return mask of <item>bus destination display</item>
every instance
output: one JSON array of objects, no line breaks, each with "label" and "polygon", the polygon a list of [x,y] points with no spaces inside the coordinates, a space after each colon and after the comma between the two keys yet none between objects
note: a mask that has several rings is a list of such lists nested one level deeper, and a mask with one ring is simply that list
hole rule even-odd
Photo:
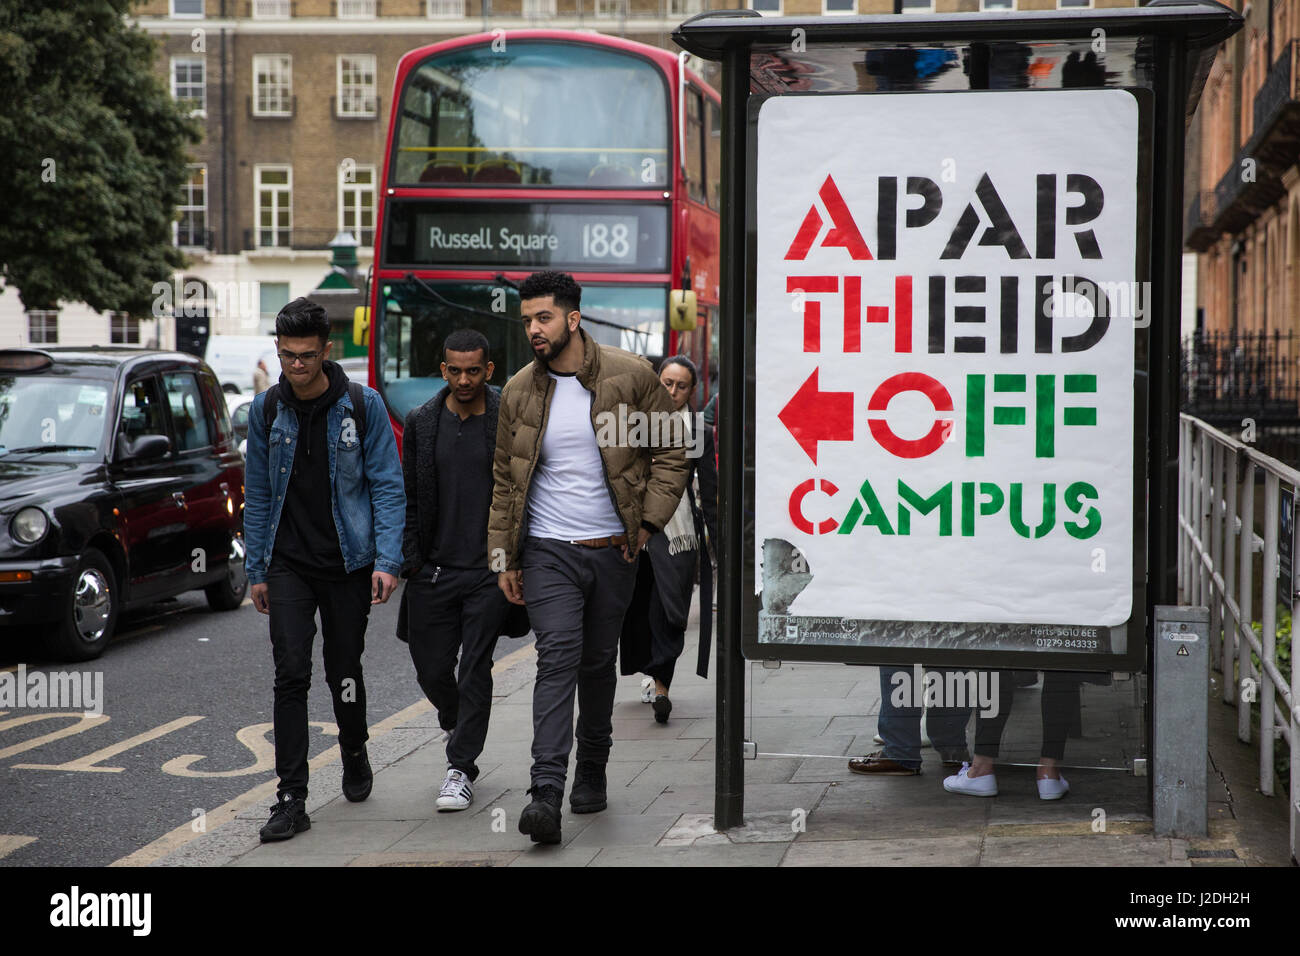
[{"label": "bus destination display", "polygon": [[416,200],[392,203],[387,261],[392,265],[439,266],[545,267],[636,272],[653,272],[666,270],[667,237],[666,207],[599,204],[504,203],[472,207]]}]

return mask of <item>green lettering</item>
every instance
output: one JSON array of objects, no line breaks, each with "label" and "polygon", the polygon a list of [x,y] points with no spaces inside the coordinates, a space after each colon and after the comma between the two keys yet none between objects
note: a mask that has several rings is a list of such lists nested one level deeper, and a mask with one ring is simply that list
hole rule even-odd
[{"label": "green lettering", "polygon": [[[1085,498],[1095,501],[1099,499],[1099,493],[1090,483],[1078,481],[1073,483],[1066,488],[1064,498],[1067,508],[1072,512],[1079,514]],[[1077,539],[1086,539],[1096,534],[1101,528],[1101,517],[1097,508],[1089,507],[1083,516],[1087,523],[1080,524],[1068,521],[1064,522],[1067,533]]]},{"label": "green lettering", "polygon": [[[882,535],[893,535],[894,531],[868,480],[864,480],[859,492],[859,497],[855,499],[839,528],[837,534],[851,533],[860,520],[864,527],[874,525],[878,527]],[[868,513],[863,518],[864,502]]]},{"label": "green lettering", "polygon": [[921,514],[927,514],[937,507],[939,511],[939,536],[952,536],[952,481],[946,484],[929,498],[923,498],[911,489],[900,479],[898,483],[898,492],[900,499],[898,507],[898,534],[903,535],[910,534],[910,522],[911,514],[907,507],[909,504]]},{"label": "green lettering", "polygon": [[1046,483],[1043,487],[1043,521],[1032,533],[1023,518],[1023,485],[1017,482],[1011,484],[1009,517],[1016,532],[1025,538],[1040,538],[1047,534],[1055,524],[1055,483]]}]

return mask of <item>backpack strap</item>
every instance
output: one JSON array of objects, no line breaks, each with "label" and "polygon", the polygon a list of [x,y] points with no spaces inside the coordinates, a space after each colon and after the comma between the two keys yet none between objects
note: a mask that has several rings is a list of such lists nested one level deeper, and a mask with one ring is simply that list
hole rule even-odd
[{"label": "backpack strap", "polygon": [[[365,398],[363,386],[359,383],[349,380],[346,387],[354,410],[353,418],[358,441],[364,444],[367,422]],[[278,413],[279,383],[266,389],[263,412],[264,429],[268,437],[274,421]]]},{"label": "backpack strap", "polygon": [[353,417],[358,441],[364,446],[367,421],[367,411],[363,386],[357,382],[349,380],[347,384],[347,389],[354,411]]},{"label": "backpack strap", "polygon": [[273,423],[278,413],[279,393],[279,383],[270,386],[265,393],[263,413],[264,423],[264,430],[268,438]]}]

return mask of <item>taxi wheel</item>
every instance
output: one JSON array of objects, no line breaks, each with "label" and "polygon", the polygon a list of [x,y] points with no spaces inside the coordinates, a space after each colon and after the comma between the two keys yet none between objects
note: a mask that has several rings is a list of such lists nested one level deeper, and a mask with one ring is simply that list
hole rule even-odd
[{"label": "taxi wheel", "polygon": [[241,537],[232,537],[228,556],[226,577],[206,587],[204,592],[211,610],[227,611],[236,609],[241,605],[247,593],[248,583],[245,568],[245,546]]},{"label": "taxi wheel", "polygon": [[60,617],[58,628],[51,633],[48,640],[49,650],[61,660],[84,661],[99,657],[111,638],[116,624],[120,605],[120,596],[111,563],[100,551],[88,547],[83,553],[74,575],[70,598]]}]

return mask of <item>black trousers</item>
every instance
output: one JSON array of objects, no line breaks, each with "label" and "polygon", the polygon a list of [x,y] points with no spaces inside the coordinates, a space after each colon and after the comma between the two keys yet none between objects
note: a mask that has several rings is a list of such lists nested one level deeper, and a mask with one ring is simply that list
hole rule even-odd
[{"label": "black trousers", "polygon": [[[446,751],[449,768],[463,771],[472,781],[480,774],[476,762],[484,747],[489,724],[493,688],[492,667],[493,654],[509,605],[497,582],[497,574],[486,569],[437,568],[427,564],[408,580],[408,644],[420,687],[437,710],[440,726],[450,733]],[[458,653],[460,658],[459,673],[456,668]]]},{"label": "black trousers", "polygon": [[277,775],[280,779],[279,792],[306,796],[308,787],[308,695],[311,679],[312,647],[316,631],[315,612],[320,611],[326,681],[331,691],[341,750],[359,750],[368,739],[365,690],[361,662],[370,607],[372,567],[368,566],[339,579],[308,578],[288,566],[273,561],[267,573],[271,639],[275,671],[273,716]]},{"label": "black trousers", "polygon": [[[1066,741],[1070,728],[1077,720],[1080,707],[1080,687],[1078,678],[1073,674],[1047,670],[1044,674],[1043,688],[1040,698],[1042,729],[1041,756],[1059,761],[1063,759]],[[998,714],[990,719],[977,715],[974,751],[976,755],[998,758],[1002,734],[1010,715],[1015,693],[1014,673],[1002,670],[998,675]]]},{"label": "black trousers", "polygon": [[651,638],[651,657],[642,673],[658,680],[667,688],[671,687],[677,660],[682,653],[685,645],[685,629],[673,623],[665,609],[664,596],[659,582],[650,570],[651,581],[647,614]]}]

